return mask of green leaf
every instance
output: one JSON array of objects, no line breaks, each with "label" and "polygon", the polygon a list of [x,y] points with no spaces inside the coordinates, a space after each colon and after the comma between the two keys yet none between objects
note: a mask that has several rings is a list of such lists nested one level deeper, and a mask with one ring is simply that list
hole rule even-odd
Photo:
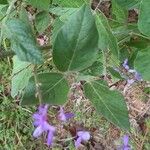
[{"label": "green leaf", "polygon": [[128,9],[132,7],[137,4],[140,0],[115,0],[118,4],[119,5]]},{"label": "green leaf", "polygon": [[8,5],[0,5],[0,19],[2,19],[6,14],[7,8],[8,10]]},{"label": "green leaf", "polygon": [[142,76],[143,80],[147,80],[150,81],[150,47],[147,47],[149,48],[139,51],[137,55],[134,63],[136,71],[140,73]]},{"label": "green leaf", "polygon": [[111,75],[114,77],[122,80],[123,79],[120,74],[120,73],[114,70],[114,68],[110,67],[107,68]]},{"label": "green leaf", "polygon": [[55,39],[53,50],[53,59],[54,63],[59,70],[62,71],[79,71],[84,69],[92,65],[92,63],[96,60],[96,56],[98,51],[98,34],[95,23],[95,20],[92,14],[91,10],[89,6],[85,5],[81,7],[81,9],[69,17],[69,18],[59,31]]},{"label": "green leaf", "polygon": [[29,4],[36,8],[40,9],[41,10],[48,10],[50,5],[50,1],[52,0],[43,0],[45,1],[39,0],[26,0]]},{"label": "green leaf", "polygon": [[45,28],[46,30],[49,25],[51,21],[51,19],[49,13],[48,13],[44,11],[40,12],[35,16],[35,26],[37,30],[40,34],[44,32],[45,30]]},{"label": "green leaf", "polygon": [[149,16],[150,12],[150,8],[149,10],[150,6],[150,1],[148,0],[142,0],[140,6],[140,12],[139,10],[140,13],[139,14],[138,27],[141,33],[146,34],[144,35],[150,36],[150,17]]},{"label": "green leaf", "polygon": [[54,2],[64,7],[79,7],[83,5],[85,3],[90,3],[90,0],[55,0]]},{"label": "green leaf", "polygon": [[55,39],[60,29],[64,24],[65,23],[61,21],[60,18],[56,18],[53,23],[52,36],[51,35],[52,43],[53,45],[55,41]]},{"label": "green leaf", "polygon": [[143,38],[140,38],[136,39],[131,39],[130,41],[126,42],[127,46],[132,47],[134,47],[141,50],[141,49],[145,49],[149,46],[150,46],[149,40]]},{"label": "green leaf", "polygon": [[96,18],[96,23],[99,35],[99,48],[103,50],[105,50],[110,49],[110,50],[114,56],[118,59],[119,57],[119,52],[116,38],[114,36],[112,33],[111,29],[109,25],[106,17],[102,14],[97,14],[95,18]]},{"label": "green leaf", "polygon": [[14,56],[13,59],[13,66],[11,86],[11,95],[13,98],[18,95],[18,93],[22,92],[22,90],[27,86],[30,76],[31,78],[32,73],[32,69],[31,64],[27,62],[23,62],[19,60],[17,56]]},{"label": "green leaf", "polygon": [[78,8],[65,8],[57,7],[55,8],[51,8],[49,9],[50,13],[54,14],[58,16],[59,16],[59,17],[55,19],[53,23],[52,36],[52,44],[53,44],[57,35],[57,33],[58,33],[60,29],[69,18],[71,15],[77,11],[78,11]]},{"label": "green leaf", "polygon": [[21,8],[19,12],[19,19],[26,23],[26,24],[30,24],[27,10],[23,7],[25,6],[21,6]]},{"label": "green leaf", "polygon": [[126,23],[127,21],[128,14],[127,10],[121,7],[117,4],[115,0],[112,0],[112,13],[115,17],[115,20],[121,23]]},{"label": "green leaf", "polygon": [[[43,100],[42,103],[47,103],[57,105],[61,105],[65,103],[67,99],[67,96],[69,91],[69,87],[67,82],[62,74],[56,73],[40,73],[42,74],[38,74],[38,76],[37,76],[39,84],[42,97]],[[25,93],[23,97],[22,103],[23,105],[38,104],[39,102],[38,97],[37,99],[36,87],[34,79],[34,77],[31,77],[27,86],[25,90]]]},{"label": "green leaf", "polygon": [[8,4],[7,0],[0,0],[0,4]]},{"label": "green leaf", "polygon": [[49,12],[58,16],[66,15],[67,14],[68,15],[73,14],[76,10],[77,12],[78,8],[73,8],[59,7],[53,7],[55,8],[51,8],[50,7]]},{"label": "green leaf", "polygon": [[86,97],[90,99],[90,100],[93,104],[95,107],[97,112],[101,114],[107,119],[113,123],[121,128],[128,130],[130,129],[130,127],[128,115],[127,107],[124,100],[123,96],[117,91],[110,91],[108,87],[104,81],[96,80],[98,81],[88,82],[84,85],[84,90]]},{"label": "green leaf", "polygon": [[12,49],[17,55],[21,61],[25,61],[30,62],[34,64],[39,64],[43,62],[42,55],[40,50],[36,43],[36,41],[34,37],[31,29],[29,25],[22,21],[18,19],[9,19],[6,23],[5,29],[7,37],[11,40],[11,47]]}]

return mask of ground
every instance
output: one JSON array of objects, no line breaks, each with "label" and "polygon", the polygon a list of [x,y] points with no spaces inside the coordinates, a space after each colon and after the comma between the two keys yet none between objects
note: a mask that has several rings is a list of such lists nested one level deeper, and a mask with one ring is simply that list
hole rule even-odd
[{"label": "ground", "polygon": [[[77,116],[67,124],[64,125],[65,129],[62,129],[62,125],[58,123],[57,128],[58,128],[58,132],[56,136],[55,143],[53,150],[58,150],[65,149],[74,150],[72,136],[76,130],[84,128],[90,132],[92,136],[91,140],[80,149],[93,150],[115,150],[117,146],[121,144],[124,132],[113,125],[107,121],[101,116],[97,115],[94,109],[88,100],[83,97],[82,93],[82,89],[78,88],[78,89],[72,91],[69,102],[65,106],[65,111],[73,111]],[[11,59],[5,60],[0,60],[0,84],[0,111],[1,109],[0,118],[1,123],[0,126],[1,135],[0,133],[0,149],[7,150],[42,150],[49,149],[41,138],[37,139],[33,139],[32,135],[34,128],[32,124],[32,114],[36,111],[36,107],[20,107],[18,100],[11,99],[10,92],[10,78],[11,71],[9,67],[11,67]],[[143,101],[144,97],[142,90],[142,84],[140,85],[136,85],[125,92],[126,97],[126,101],[129,109],[130,115],[131,128],[130,137],[130,142],[134,150],[149,150],[150,144],[150,123],[149,112],[144,110],[148,110],[148,103],[146,106],[147,101]],[[58,111],[58,107],[53,106],[48,116],[56,121],[55,115]],[[121,91],[125,85],[125,82],[121,82],[114,86]],[[141,96],[138,95],[141,91]]]}]

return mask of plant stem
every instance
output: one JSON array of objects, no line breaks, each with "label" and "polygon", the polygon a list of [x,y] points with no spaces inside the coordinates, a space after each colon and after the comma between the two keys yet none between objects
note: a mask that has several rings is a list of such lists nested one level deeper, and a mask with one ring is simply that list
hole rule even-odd
[{"label": "plant stem", "polygon": [[40,87],[41,85],[40,84],[42,83],[39,83],[37,73],[37,67],[35,64],[34,68],[33,73],[36,86],[36,90],[37,94],[36,92],[38,99],[39,97],[39,103],[41,106],[42,102],[42,95]]}]

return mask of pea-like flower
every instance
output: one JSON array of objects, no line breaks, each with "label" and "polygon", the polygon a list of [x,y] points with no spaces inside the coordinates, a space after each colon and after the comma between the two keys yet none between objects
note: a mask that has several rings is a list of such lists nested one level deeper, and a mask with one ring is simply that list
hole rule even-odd
[{"label": "pea-like flower", "polygon": [[128,135],[124,135],[123,140],[123,144],[121,148],[121,150],[131,150],[131,148],[129,144],[129,136]]},{"label": "pea-like flower", "polygon": [[34,114],[33,115],[34,122],[33,123],[36,128],[34,132],[33,133],[33,137],[37,138],[42,135],[43,132],[46,132],[47,134],[47,145],[50,146],[52,145],[53,139],[55,132],[56,128],[55,130],[55,127],[50,125],[47,121],[47,117],[48,105],[43,105],[39,106],[38,110],[39,111]]},{"label": "pea-like flower", "polygon": [[90,133],[86,131],[80,131],[78,132],[77,133],[77,140],[75,142],[75,147],[78,148],[81,144],[81,142],[85,142],[89,140],[90,140]]},{"label": "pea-like flower", "polygon": [[129,70],[128,61],[128,59],[125,59],[122,65],[126,70]]},{"label": "pea-like flower", "polygon": [[132,74],[134,76],[132,78],[128,78],[127,80],[128,86],[129,86],[135,82],[136,81],[142,81],[142,77],[141,76],[136,70],[132,69],[131,70],[128,64],[128,59],[125,59],[122,65],[124,68],[125,70],[126,68],[127,72]]},{"label": "pea-like flower", "polygon": [[73,113],[66,113],[64,112],[63,107],[60,107],[58,118],[60,121],[65,121],[63,122],[67,121],[75,116]]}]

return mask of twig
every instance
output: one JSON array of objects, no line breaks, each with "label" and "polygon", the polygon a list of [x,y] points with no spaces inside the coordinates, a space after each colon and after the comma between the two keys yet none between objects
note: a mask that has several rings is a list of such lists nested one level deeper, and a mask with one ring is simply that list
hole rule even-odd
[{"label": "twig", "polygon": [[96,7],[93,13],[94,14],[95,14],[97,10],[98,10],[100,5],[102,1],[103,0],[99,0],[99,2]]}]

